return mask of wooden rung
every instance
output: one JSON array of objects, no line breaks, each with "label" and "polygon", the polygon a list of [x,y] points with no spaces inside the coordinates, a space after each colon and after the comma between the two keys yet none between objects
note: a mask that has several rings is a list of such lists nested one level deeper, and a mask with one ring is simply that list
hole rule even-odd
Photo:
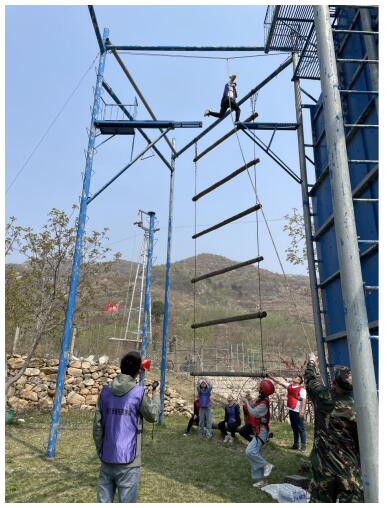
[{"label": "wooden rung", "polygon": [[221,180],[220,180],[209,187],[205,189],[196,195],[192,198],[192,201],[196,201],[205,195],[227,182],[252,166],[259,163],[260,159],[258,158],[253,160],[242,166]]},{"label": "wooden rung", "polygon": [[194,371],[189,373],[191,376],[200,377],[243,377],[262,378],[266,377],[266,373],[260,372],[247,372],[243,371],[239,372],[235,371],[233,372],[227,371],[221,372],[223,371]]},{"label": "wooden rung", "polygon": [[251,259],[247,261],[232,265],[229,266],[222,269],[205,274],[195,278],[191,279],[191,283],[195,283],[202,280],[215,276],[220,275],[227,272],[247,266],[254,263],[262,261],[264,259],[262,256],[258,256],[258,257]]},{"label": "wooden rung", "polygon": [[259,312],[242,315],[235,316],[217,319],[200,323],[195,323],[191,325],[191,328],[195,329],[203,327],[211,326],[219,324],[234,322],[248,320],[265,318],[268,314],[264,311]]},{"label": "wooden rung", "polygon": [[[240,127],[238,125],[228,132],[221,138],[216,141],[211,145],[204,150],[193,159],[193,162],[197,162],[198,160],[209,152],[217,146],[227,139],[237,131]],[[258,113],[254,113],[248,117],[244,122],[251,122],[258,117]]]},{"label": "wooden rung", "polygon": [[201,236],[217,229],[249,214],[260,209],[262,205],[258,204],[242,212],[223,221],[211,227],[196,234],[192,236],[192,239],[195,239]]}]

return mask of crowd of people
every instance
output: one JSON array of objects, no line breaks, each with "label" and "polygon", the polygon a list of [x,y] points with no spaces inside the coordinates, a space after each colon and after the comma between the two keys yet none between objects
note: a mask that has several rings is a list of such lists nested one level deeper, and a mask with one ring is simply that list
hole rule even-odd
[{"label": "crowd of people", "polygon": [[[270,431],[270,396],[275,393],[275,383],[287,389],[287,406],[293,434],[293,443],[288,447],[302,452],[306,451],[306,436],[304,419],[307,396],[313,405],[315,417],[313,447],[310,457],[312,477],[310,488],[310,502],[362,502],[364,498],[360,472],[360,457],[350,369],[339,365],[335,370],[332,386],[328,387],[321,383],[318,373],[316,355],[310,353],[304,374],[296,374],[288,384],[268,374],[257,386],[256,397],[248,390],[241,399],[244,422],[241,421],[241,408],[236,397],[230,394],[224,407],[224,417],[219,423],[213,423],[211,398],[213,386],[208,379],[200,379],[196,385],[197,397],[194,403],[194,410],[184,435],[189,435],[193,426],[197,424],[199,435],[211,440],[214,430],[218,429],[222,434],[224,443],[232,443],[238,434],[248,442],[244,453],[250,465],[253,487],[262,487],[274,466],[264,458],[264,448],[267,441],[273,435]],[[104,386],[98,398],[93,426],[93,437],[101,464],[97,493],[97,502],[113,502],[117,490],[119,502],[137,502],[138,488],[140,476],[143,419],[153,423],[157,421],[160,409],[160,399],[156,384],[152,385],[152,397],[148,397],[143,387],[136,382],[144,364],[138,352],[134,351],[125,355],[120,362],[121,373],[108,385]]]}]

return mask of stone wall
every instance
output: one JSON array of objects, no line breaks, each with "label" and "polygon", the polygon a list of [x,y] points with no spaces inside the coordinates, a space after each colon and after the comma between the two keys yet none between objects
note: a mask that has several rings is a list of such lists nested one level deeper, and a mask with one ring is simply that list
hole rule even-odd
[{"label": "stone wall", "polygon": [[[105,358],[98,361],[78,359],[70,362],[66,373],[62,403],[62,411],[65,412],[71,408],[91,410],[95,408],[98,395],[104,385],[110,383],[120,372],[119,366],[111,363],[105,363]],[[7,397],[8,406],[16,412],[23,412],[31,409],[48,410],[52,408],[59,362],[56,358],[49,359],[33,358],[25,372],[9,390]],[[189,417],[192,404],[181,398],[176,390],[166,386],[164,411],[166,415],[175,414],[181,414]],[[16,355],[7,355],[7,376],[15,376],[24,363],[26,356]],[[149,392],[152,379],[145,379],[145,386]]]}]

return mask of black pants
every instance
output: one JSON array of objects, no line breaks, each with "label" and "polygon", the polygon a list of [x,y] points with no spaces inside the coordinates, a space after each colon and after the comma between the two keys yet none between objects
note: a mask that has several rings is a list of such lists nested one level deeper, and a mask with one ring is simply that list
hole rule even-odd
[{"label": "black pants", "polygon": [[231,110],[236,112],[236,116],[235,121],[238,122],[240,117],[240,109],[237,105],[234,99],[233,99],[226,97],[222,99],[221,104],[220,111],[219,113],[210,111],[208,115],[219,118],[223,118],[228,108],[231,106]]},{"label": "black pants", "polygon": [[306,444],[306,434],[304,424],[304,418],[299,416],[299,413],[295,411],[289,410],[289,417],[293,432],[293,440],[294,438],[293,446],[298,448],[299,442],[299,437],[301,440],[301,445],[303,449]]},{"label": "black pants", "polygon": [[189,433],[193,425],[194,425],[198,426],[199,422],[199,418],[198,415],[192,415],[188,423],[186,431],[187,435]]},{"label": "black pants", "polygon": [[226,424],[226,421],[222,421],[218,423],[218,428],[224,436],[226,436],[228,431],[231,433],[232,437],[235,437],[235,433],[238,426],[235,422],[235,424]]},{"label": "black pants", "polygon": [[253,429],[252,425],[248,424],[246,424],[239,429],[239,434],[249,442],[252,440]]}]

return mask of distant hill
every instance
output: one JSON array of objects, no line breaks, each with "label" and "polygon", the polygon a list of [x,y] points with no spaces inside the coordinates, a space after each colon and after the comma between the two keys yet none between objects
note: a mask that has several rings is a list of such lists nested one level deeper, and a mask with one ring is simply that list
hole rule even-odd
[{"label": "distant hill", "polygon": [[[286,275],[286,281],[282,275],[252,265],[196,283],[196,322],[254,312],[259,309],[259,286],[261,291],[261,309],[267,312],[267,317],[262,320],[263,340],[268,346],[288,349],[307,346],[298,315],[302,320],[309,337],[313,340],[313,328],[311,302],[308,277],[302,276]],[[124,323],[125,302],[130,300],[137,264],[130,261],[120,260],[113,263],[110,271],[101,278],[100,286],[91,305],[86,309],[88,317],[82,321],[75,316],[80,335],[90,332],[91,345],[98,326],[98,334],[102,337],[117,336]],[[194,319],[194,288],[191,280],[195,273],[195,258],[191,257],[172,264],[171,271],[170,319],[169,334],[177,337],[178,343],[191,347],[193,334],[191,327]],[[199,341],[206,345],[243,342],[247,344],[255,344],[260,341],[260,329],[256,320],[198,329],[196,335]],[[208,273],[238,262],[213,254],[201,254],[196,257],[196,275]],[[152,302],[164,301],[165,265],[160,265],[153,268],[152,277]],[[105,303],[122,301],[120,314],[115,319],[102,313],[102,309]],[[162,319],[153,323],[153,333],[158,341],[161,335]],[[25,270],[25,265],[11,265],[15,269]],[[140,304],[136,293],[134,307]],[[139,281],[136,290],[139,292]]]}]

